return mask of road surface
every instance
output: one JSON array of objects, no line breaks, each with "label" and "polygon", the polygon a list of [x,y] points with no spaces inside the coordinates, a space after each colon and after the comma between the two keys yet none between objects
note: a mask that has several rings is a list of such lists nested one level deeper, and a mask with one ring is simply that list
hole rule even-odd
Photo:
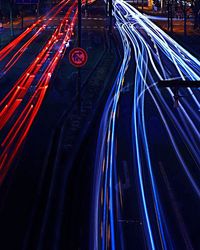
[{"label": "road surface", "polygon": [[180,101],[174,103],[174,94],[172,89],[160,90],[157,85],[159,80],[200,80],[200,62],[148,19],[124,1],[118,0],[114,4],[114,15],[116,19],[116,26],[120,34],[124,50],[124,59],[106,104],[101,120],[98,137],[94,175],[94,187],[92,203],[91,228],[91,249],[156,249],[196,249],[200,247],[198,239],[199,225],[199,212],[200,184],[199,178],[200,154],[200,136],[199,132],[200,122],[199,115],[200,103],[199,89],[184,88],[180,90]]}]

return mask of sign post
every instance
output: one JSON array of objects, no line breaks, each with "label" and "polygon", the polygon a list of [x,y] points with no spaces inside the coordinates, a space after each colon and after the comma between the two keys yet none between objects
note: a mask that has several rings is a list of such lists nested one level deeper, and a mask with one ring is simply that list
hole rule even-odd
[{"label": "sign post", "polygon": [[69,60],[72,65],[78,68],[80,68],[86,64],[87,62],[88,57],[87,52],[83,49],[79,47],[72,49],[69,54]]},{"label": "sign post", "polygon": [[71,50],[69,54],[69,60],[72,65],[78,68],[78,70],[77,75],[78,73],[77,82],[77,88],[78,104],[78,108],[80,112],[81,106],[81,67],[83,67],[87,62],[88,57],[87,52],[83,49],[79,47]]},{"label": "sign post", "polygon": [[[82,19],[81,7],[82,3],[81,0],[78,0],[78,46],[80,49],[81,45],[81,36],[82,34],[81,35],[82,22],[81,17]],[[78,101],[78,108],[80,112],[81,109],[81,70],[79,66],[78,69],[78,74],[77,85]]]}]

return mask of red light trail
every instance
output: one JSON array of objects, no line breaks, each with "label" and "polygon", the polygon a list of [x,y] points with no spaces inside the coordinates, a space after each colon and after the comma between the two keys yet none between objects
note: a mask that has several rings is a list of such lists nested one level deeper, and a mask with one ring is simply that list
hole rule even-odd
[{"label": "red light trail", "polygon": [[[4,67],[2,70],[2,76],[6,74],[14,65],[21,57],[31,44],[46,28],[47,27],[52,23],[54,19],[60,12],[60,11],[64,9],[69,2],[70,0],[66,1],[63,1],[50,10],[48,14],[47,14],[39,20],[34,23],[31,27],[26,29],[23,33],[12,42],[10,43],[4,48],[0,51],[0,61],[1,61],[7,57],[13,49],[15,49],[18,44],[29,34],[41,23],[41,27],[38,27],[38,29],[34,35],[30,37],[28,41],[25,42],[23,46],[17,50],[17,52],[13,55],[9,61]],[[54,14],[51,16],[50,18],[50,14]],[[48,20],[45,23],[44,20]]]},{"label": "red light trail", "polygon": [[[10,167],[10,166],[24,141],[39,110],[43,101],[52,76],[58,64],[62,58],[67,48],[66,45],[69,41],[73,33],[77,18],[77,2],[74,2],[63,19],[36,58],[16,82],[12,88],[2,100],[0,103],[0,129],[8,130],[1,144],[0,150],[0,185],[1,185]],[[27,91],[34,87],[34,91],[32,95]],[[13,125],[10,127],[10,122]]]}]

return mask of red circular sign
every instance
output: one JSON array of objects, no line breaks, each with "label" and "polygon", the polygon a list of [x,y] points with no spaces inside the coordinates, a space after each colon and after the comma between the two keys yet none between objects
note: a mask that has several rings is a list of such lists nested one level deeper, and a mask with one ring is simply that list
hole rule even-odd
[{"label": "red circular sign", "polygon": [[69,60],[72,65],[76,67],[81,67],[85,65],[87,61],[88,57],[87,52],[83,49],[78,47],[73,49],[72,49],[69,54]]}]

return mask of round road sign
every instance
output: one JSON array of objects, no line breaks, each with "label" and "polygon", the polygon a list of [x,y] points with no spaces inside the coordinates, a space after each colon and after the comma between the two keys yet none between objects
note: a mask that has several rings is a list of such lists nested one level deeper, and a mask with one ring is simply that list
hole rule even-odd
[{"label": "round road sign", "polygon": [[69,60],[72,65],[76,67],[81,67],[85,65],[87,61],[88,57],[87,52],[83,49],[78,47],[73,49],[72,49],[69,54]]}]

